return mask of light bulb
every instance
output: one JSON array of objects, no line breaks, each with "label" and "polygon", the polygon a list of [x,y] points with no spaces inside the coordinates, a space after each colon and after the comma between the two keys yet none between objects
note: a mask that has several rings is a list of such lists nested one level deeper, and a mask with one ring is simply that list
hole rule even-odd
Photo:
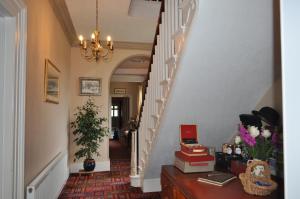
[{"label": "light bulb", "polygon": [[107,41],[110,42],[111,40],[111,36],[108,35],[107,37]]},{"label": "light bulb", "polygon": [[94,40],[95,40],[95,34],[93,32],[91,35],[91,39]]},{"label": "light bulb", "polygon": [[83,37],[82,35],[79,35],[78,39],[82,42],[84,38]]}]

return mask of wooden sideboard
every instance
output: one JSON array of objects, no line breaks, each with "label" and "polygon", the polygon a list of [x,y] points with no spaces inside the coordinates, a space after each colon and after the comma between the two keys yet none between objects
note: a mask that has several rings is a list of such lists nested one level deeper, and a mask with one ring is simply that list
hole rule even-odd
[{"label": "wooden sideboard", "polygon": [[208,175],[204,173],[199,173],[185,174],[178,169],[172,165],[162,165],[161,182],[162,187],[161,198],[164,199],[276,199],[283,198],[283,192],[278,189],[270,195],[265,197],[257,196],[250,195],[244,192],[243,187],[238,178],[229,183],[221,187],[200,182],[196,179],[202,175]]}]

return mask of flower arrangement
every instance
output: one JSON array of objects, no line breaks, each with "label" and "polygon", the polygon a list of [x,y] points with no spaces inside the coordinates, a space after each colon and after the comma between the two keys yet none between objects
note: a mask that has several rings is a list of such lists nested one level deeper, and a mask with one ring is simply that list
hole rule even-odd
[{"label": "flower arrangement", "polygon": [[249,158],[257,159],[265,161],[272,157],[274,151],[276,147],[277,142],[278,134],[274,132],[272,132],[268,129],[264,127],[263,127],[259,131],[258,127],[252,126],[248,126],[247,130],[241,123],[239,127],[240,134],[241,135],[239,135],[235,137],[235,144],[242,144],[245,155]]}]

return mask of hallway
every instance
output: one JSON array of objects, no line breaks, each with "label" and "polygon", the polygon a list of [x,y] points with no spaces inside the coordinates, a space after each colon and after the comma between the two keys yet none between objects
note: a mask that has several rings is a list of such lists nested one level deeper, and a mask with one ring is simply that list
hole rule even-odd
[{"label": "hallway", "polygon": [[139,188],[130,187],[130,150],[127,148],[121,145],[119,141],[110,140],[110,150],[111,170],[106,172],[96,172],[93,176],[85,175],[80,176],[77,174],[71,174],[67,182],[60,195],[59,199],[88,199],[118,199],[120,198],[125,199],[129,199],[133,198],[138,199],[156,199],[160,198],[159,193],[142,193],[141,189]]}]

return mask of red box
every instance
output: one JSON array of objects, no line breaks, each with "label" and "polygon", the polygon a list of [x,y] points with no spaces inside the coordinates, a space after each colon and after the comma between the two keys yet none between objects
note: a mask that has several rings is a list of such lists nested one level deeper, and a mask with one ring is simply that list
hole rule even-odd
[{"label": "red box", "polygon": [[175,154],[175,160],[174,165],[183,172],[185,173],[202,172],[209,172],[214,170],[215,163],[215,159],[214,156],[209,155],[203,156],[188,156],[183,153],[181,152],[183,151],[176,151]]},{"label": "red box", "polygon": [[203,155],[208,155],[208,148],[203,146],[198,143],[198,138],[197,125],[185,124],[181,125],[180,126],[180,139],[181,151],[182,151],[187,154],[196,155],[196,154],[200,156]]},{"label": "red box", "polygon": [[175,154],[175,156],[185,161],[190,162],[196,162],[213,161],[215,160],[214,156],[209,155],[203,156],[190,156],[185,154],[181,151],[176,151]]},{"label": "red box", "polygon": [[213,155],[209,155],[209,152],[208,147],[203,146],[199,144],[198,139],[197,125],[189,124],[182,124],[184,125],[180,125],[180,139],[181,151],[176,151],[175,154],[175,163],[174,161],[175,166],[183,172],[185,173],[200,172],[204,172],[213,171],[214,169],[215,162],[215,158]]},{"label": "red box", "polygon": [[183,142],[184,139],[194,139],[198,144],[198,136],[197,129],[197,125],[183,124],[181,125],[180,126],[180,131],[181,133],[180,142]]}]

